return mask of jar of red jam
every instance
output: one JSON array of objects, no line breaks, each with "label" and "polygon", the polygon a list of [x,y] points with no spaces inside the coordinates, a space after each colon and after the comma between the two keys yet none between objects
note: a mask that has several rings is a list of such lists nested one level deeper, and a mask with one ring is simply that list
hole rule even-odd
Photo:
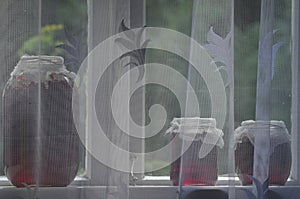
[{"label": "jar of red jam", "polygon": [[270,148],[269,171],[269,183],[272,185],[284,185],[288,178],[290,174],[291,164],[292,160],[290,136],[283,121],[256,121],[250,120],[242,122],[240,127],[235,130],[235,159],[236,171],[243,185],[248,185],[252,183],[252,180],[247,176],[253,176],[254,152],[255,134],[258,130],[258,132],[263,132],[270,133]]},{"label": "jar of red jam", "polygon": [[[175,118],[171,123],[171,127],[168,131],[172,136],[172,159],[176,161],[171,163],[170,176],[172,183],[176,186],[180,184],[184,186],[189,185],[208,186],[215,185],[218,177],[218,150],[223,147],[224,143],[222,136],[223,136],[222,130],[216,128],[216,123],[215,119],[209,118],[200,118]],[[176,159],[177,154],[181,154],[182,155]]]},{"label": "jar of red jam", "polygon": [[18,187],[22,187],[26,185],[33,186],[37,185],[42,186],[65,186],[71,183],[76,176],[79,165],[79,137],[75,128],[72,110],[72,96],[75,74],[66,70],[63,62],[63,58],[56,56],[23,56],[11,74],[11,76],[6,85],[3,94],[3,106],[2,124],[4,148],[4,158],[5,174],[12,184]]}]

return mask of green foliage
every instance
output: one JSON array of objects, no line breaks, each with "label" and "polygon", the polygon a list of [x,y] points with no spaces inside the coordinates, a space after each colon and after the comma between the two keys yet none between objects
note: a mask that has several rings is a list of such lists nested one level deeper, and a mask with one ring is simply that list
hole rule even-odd
[{"label": "green foliage", "polygon": [[[256,89],[258,58],[260,7],[260,0],[242,0],[240,1],[235,1],[235,14],[234,19],[235,23],[234,34],[234,78],[235,88],[234,92],[235,120],[235,127],[238,127],[243,120],[255,119]],[[274,29],[279,29],[274,36],[274,44],[281,41],[285,43],[278,51],[275,61],[275,70],[274,77],[272,81],[271,101],[271,119],[284,121],[288,129],[290,129],[291,101],[291,68],[290,35],[291,29],[291,1],[286,1],[282,0],[275,3],[276,13],[275,12]],[[193,0],[152,0],[146,2],[146,18],[148,26],[153,26],[173,29],[181,32],[190,35],[192,18]],[[206,42],[206,36],[209,28],[215,24],[214,30],[224,38],[228,32],[222,30],[224,22],[222,17],[226,10],[220,5],[220,1],[216,0],[209,1],[201,1],[201,7],[212,7],[214,15],[207,9],[197,14],[197,19],[206,19],[196,25],[197,31],[196,40],[202,44]],[[146,87],[146,122],[148,110],[154,102],[159,102],[164,106],[168,113],[167,123],[174,116],[181,117],[180,109],[175,99],[164,89],[154,85],[150,85]],[[147,62],[155,61],[172,67],[179,71],[186,76],[187,72],[187,63],[174,56],[167,53],[147,51]],[[162,135],[165,128],[159,134],[150,138],[146,139],[146,152],[155,150],[163,146],[168,143],[168,139]],[[219,162],[219,170],[220,174],[227,172],[227,151],[226,147],[228,143],[227,136],[228,132],[225,131],[225,145],[224,149],[220,151]],[[168,171],[166,170],[162,175],[169,175]],[[200,24],[207,22],[211,24]]]},{"label": "green foliage", "polygon": [[[150,1],[146,1],[146,25],[150,27],[161,27],[168,28],[179,31],[190,36],[192,17],[192,0],[152,0]],[[167,136],[165,136],[165,131],[169,126],[169,124],[174,117],[180,117],[181,114],[179,104],[172,92],[166,88],[163,88],[157,85],[152,84],[146,86],[145,90],[146,108],[145,106],[146,116],[146,124],[153,122],[161,117],[159,114],[150,120],[149,115],[149,110],[152,105],[156,104],[160,104],[166,109],[168,117],[163,129],[156,135],[145,139],[145,152],[155,151],[168,144],[169,140]],[[158,50],[147,49],[146,62],[149,63],[161,63],[172,67],[186,76],[188,63],[181,58],[171,53]],[[169,175],[169,167],[166,168],[146,174],[148,175]],[[159,160],[145,161],[146,170],[148,170],[155,166],[160,165]],[[156,74],[153,70],[153,75],[159,75],[164,78],[163,74]],[[180,85],[184,88],[186,85]],[[147,79],[152,77],[146,76]]]},{"label": "green foliage", "polygon": [[[42,4],[42,27],[41,34],[33,36],[29,38],[24,42],[22,47],[17,52],[18,56],[21,56],[25,54],[34,55],[44,54],[45,55],[56,55],[61,56],[65,58],[65,64],[70,71],[75,72],[77,71],[81,62],[86,55],[87,51],[87,0],[44,0]],[[63,44],[66,45],[70,45],[68,38],[66,38],[65,30],[68,30],[72,36],[76,37],[78,44],[76,47],[76,51],[80,54],[76,57],[80,60],[75,64],[72,56],[62,48],[58,48],[56,47]]]},{"label": "green foliage", "polygon": [[[158,168],[163,166],[167,164],[167,162],[160,161],[156,160],[152,161],[150,161],[146,162],[145,166],[145,170],[147,171],[154,170],[151,168]],[[170,170],[170,166],[169,166],[162,168],[162,169],[146,173],[145,175],[154,176],[165,176],[169,175]]]},{"label": "green foliage", "polygon": [[[66,53],[61,49],[56,48],[57,45],[67,42],[64,33],[64,28],[69,28],[72,34],[78,36],[78,33],[84,32],[82,39],[82,43],[86,44],[87,18],[87,0],[42,0],[42,15],[41,20],[42,26],[41,35],[38,35],[38,1],[34,0],[12,0],[8,1],[0,1],[3,22],[1,27],[3,44],[7,45],[8,43],[7,49],[3,49],[4,63],[6,67],[3,67],[2,76],[3,77],[2,88],[4,85],[5,79],[8,79],[10,73],[13,69],[20,56],[25,54],[34,55],[44,54],[47,55],[61,55],[66,59]],[[3,162],[0,166],[0,174],[4,175]],[[69,70],[76,72],[78,68],[74,67],[74,68],[67,66]],[[79,174],[83,172],[84,164],[81,164],[80,170],[78,172]],[[1,149],[3,144],[3,139],[0,142]],[[81,50],[86,52],[86,46]],[[31,199],[35,196],[30,196],[26,197]],[[2,149],[1,151],[0,159],[2,159]],[[29,189],[28,192],[30,194]]]},{"label": "green foliage", "polygon": [[42,21],[42,26],[45,26],[49,24],[64,24],[65,27],[70,28],[72,29],[72,33],[76,35],[76,34],[80,32],[87,27],[87,1],[85,0],[43,0],[42,5],[42,12],[43,16]]},{"label": "green foliage", "polygon": [[249,27],[244,27],[244,31],[239,28],[240,27],[235,26],[235,47],[234,45],[235,51],[234,50],[235,65],[234,69],[235,77],[234,75],[235,83],[235,127],[239,126],[242,121],[251,119],[255,119],[255,110],[256,88],[257,64],[258,57],[259,23],[254,23],[247,26]]},{"label": "green foliage", "polygon": [[61,49],[56,48],[56,46],[62,43],[63,33],[64,26],[61,24],[50,24],[52,25],[47,25],[42,28],[40,36],[39,35],[31,37],[31,38],[24,42],[23,47],[18,51],[18,55],[21,56],[25,54],[32,55],[40,55],[38,54],[47,55],[61,55],[63,54]]},{"label": "green foliage", "polygon": [[193,0],[151,0],[146,2],[146,14],[147,26],[152,27],[161,27],[168,28],[179,31],[185,34],[190,35],[190,30],[192,19],[192,8]]},{"label": "green foliage", "polygon": [[32,55],[38,55],[61,56],[65,58],[65,65],[67,66],[68,70],[76,72],[78,69],[81,63],[84,59],[86,55],[87,50],[85,30],[82,30],[80,34],[75,37],[73,33],[69,32],[69,30],[61,24],[53,24],[42,27],[40,35],[34,36],[25,41],[21,49],[18,50],[18,55],[21,56],[25,54]]}]

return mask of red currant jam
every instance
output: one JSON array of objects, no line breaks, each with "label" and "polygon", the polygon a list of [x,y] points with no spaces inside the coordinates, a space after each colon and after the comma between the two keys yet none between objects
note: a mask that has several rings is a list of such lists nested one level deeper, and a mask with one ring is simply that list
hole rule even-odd
[{"label": "red currant jam", "polygon": [[23,187],[25,184],[30,185],[36,185],[38,181],[39,186],[66,186],[72,182],[76,175],[79,165],[79,138],[74,123],[72,111],[72,85],[67,77],[63,79],[42,82],[39,91],[38,84],[34,81],[24,84],[22,79],[15,79],[15,82],[7,85],[4,91],[3,98],[3,122],[4,144],[4,158],[5,174],[12,184],[18,187]]},{"label": "red currant jam", "polygon": [[[269,181],[271,185],[284,185],[288,178],[290,174],[291,162],[292,159],[291,154],[291,148],[289,143],[284,143],[275,147],[274,151],[270,157],[269,168]],[[246,136],[242,138],[242,142],[237,144],[235,152],[235,158],[236,170],[241,180],[243,185],[247,185],[252,184],[252,180],[247,176],[253,176],[254,150],[254,146]],[[272,138],[271,141],[272,143]]]},{"label": "red currant jam", "polygon": [[[215,185],[218,175],[217,158],[218,154],[218,150],[217,146],[213,147],[213,148],[205,157],[200,159],[198,156],[202,143],[201,141],[193,141],[191,145],[187,150],[182,156],[184,160],[182,164],[183,168],[181,172],[182,184],[184,186],[188,185],[211,186]],[[180,167],[181,158],[179,158],[171,164],[170,177],[172,182],[175,186],[179,185]]]}]

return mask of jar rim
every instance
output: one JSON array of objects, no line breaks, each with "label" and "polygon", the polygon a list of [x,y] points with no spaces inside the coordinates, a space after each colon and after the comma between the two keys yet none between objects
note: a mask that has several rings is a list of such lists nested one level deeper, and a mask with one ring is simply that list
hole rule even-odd
[{"label": "jar rim", "polygon": [[179,124],[183,126],[198,126],[202,125],[205,126],[216,127],[216,120],[213,118],[208,118],[192,117],[184,117],[180,118],[174,118],[171,123],[174,124]]},{"label": "jar rim", "polygon": [[241,126],[248,127],[248,126],[252,126],[254,127],[256,125],[260,127],[273,127],[286,128],[285,123],[283,121],[273,120],[268,121],[256,120],[258,121],[250,120],[246,120],[241,123]]},{"label": "jar rim", "polygon": [[56,56],[40,55],[36,56],[35,54],[34,56],[28,55],[23,55],[20,60],[21,61],[23,61],[33,63],[40,63],[42,61],[43,64],[49,63],[58,65],[62,65],[64,62],[64,58],[60,56]]},{"label": "jar rim", "polygon": [[25,55],[21,57],[21,58],[10,75],[11,77],[16,76],[18,76],[25,73],[36,74],[40,73],[42,74],[46,74],[50,72],[66,72],[66,68],[64,64],[64,60],[62,57],[58,56],[50,56],[46,55],[32,56]]},{"label": "jar rim", "polygon": [[203,134],[204,130],[206,133],[213,134],[219,134],[223,137],[223,133],[222,130],[218,129],[216,126],[216,120],[213,118],[209,118],[191,117],[187,117],[185,118],[174,118],[171,123],[170,122],[171,126],[168,130],[167,128],[166,134],[172,133],[183,134]]}]

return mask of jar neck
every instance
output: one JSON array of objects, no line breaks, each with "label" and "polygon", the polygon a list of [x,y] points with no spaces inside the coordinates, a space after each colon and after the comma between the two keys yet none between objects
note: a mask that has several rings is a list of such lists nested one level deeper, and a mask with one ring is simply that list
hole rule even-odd
[{"label": "jar neck", "polygon": [[11,75],[12,76],[16,76],[22,73],[31,72],[36,72],[45,73],[51,71],[56,72],[54,71],[58,71],[65,70],[64,61],[65,60],[61,57],[57,56],[48,56],[43,55],[39,56],[22,56],[20,60]]},{"label": "jar neck", "polygon": [[285,129],[286,127],[283,121],[272,120],[270,121],[258,121],[248,120],[243,122],[242,122],[241,126],[243,127],[250,128],[255,128],[266,129],[270,128],[268,129],[273,129],[280,128]]},{"label": "jar neck", "polygon": [[216,120],[213,118],[208,118],[190,117],[186,117],[184,118],[174,118],[172,122],[171,123],[172,125],[176,125],[192,127],[196,127],[196,128],[201,126],[203,127],[207,127],[216,128]]}]

